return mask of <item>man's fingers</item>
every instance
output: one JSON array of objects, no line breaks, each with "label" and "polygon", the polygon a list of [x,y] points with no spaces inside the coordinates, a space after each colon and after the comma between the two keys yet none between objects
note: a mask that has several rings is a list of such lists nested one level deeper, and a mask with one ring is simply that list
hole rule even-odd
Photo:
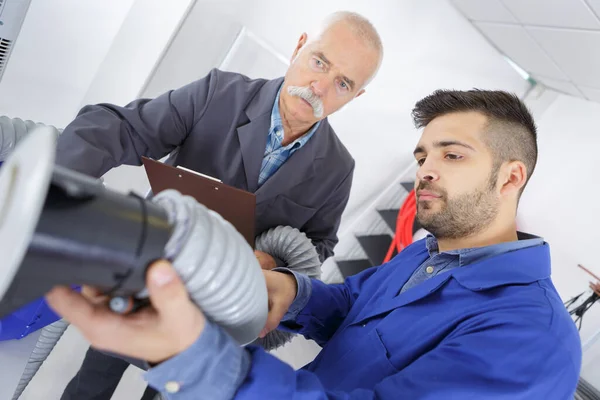
[{"label": "man's fingers", "polygon": [[190,302],[187,290],[177,273],[167,261],[159,261],[150,266],[148,273],[148,288],[150,295],[150,301],[158,313],[166,317],[175,316],[179,314]]},{"label": "man's fingers", "polygon": [[46,299],[51,308],[71,323],[77,325],[77,321],[79,321],[90,317],[94,311],[94,306],[85,296],[74,291],[67,287],[55,287],[46,295]]},{"label": "man's fingers", "polygon": [[108,300],[108,296],[104,295],[102,291],[102,290],[93,287],[87,286],[82,286],[81,290],[81,294],[88,299],[94,304],[99,304],[104,302]]},{"label": "man's fingers", "polygon": [[51,308],[73,325],[77,327],[87,339],[95,345],[101,347],[107,346],[106,342],[118,337],[124,340],[131,334],[132,328],[125,323],[123,316],[112,313],[105,305],[97,305],[88,299],[83,295],[74,291],[67,287],[56,287],[46,295],[46,299]]}]

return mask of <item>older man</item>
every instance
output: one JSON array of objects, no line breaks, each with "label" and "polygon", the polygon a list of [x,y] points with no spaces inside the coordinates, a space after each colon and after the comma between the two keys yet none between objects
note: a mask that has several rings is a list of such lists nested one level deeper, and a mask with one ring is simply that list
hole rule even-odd
[{"label": "older man", "polygon": [[[355,13],[339,12],[327,18],[322,29],[313,36],[302,34],[293,53],[291,64],[284,78],[269,81],[262,79],[251,80],[239,74],[214,70],[202,79],[153,99],[139,99],[123,107],[106,104],[85,107],[61,135],[58,145],[57,164],[97,177],[122,164],[140,165],[142,156],[159,159],[178,148],[175,164],[221,179],[224,183],[255,193],[257,197],[256,234],[279,225],[292,226],[305,232],[315,245],[322,261],[333,254],[341,215],[347,203],[352,181],[354,161],[325,118],[365,92],[365,87],[375,75],[382,61],[383,53],[381,41],[374,27],[363,17]],[[128,363],[90,349],[81,370],[68,386],[63,399],[91,400],[110,399]],[[256,252],[262,267],[269,270],[284,263],[267,254]]]}]

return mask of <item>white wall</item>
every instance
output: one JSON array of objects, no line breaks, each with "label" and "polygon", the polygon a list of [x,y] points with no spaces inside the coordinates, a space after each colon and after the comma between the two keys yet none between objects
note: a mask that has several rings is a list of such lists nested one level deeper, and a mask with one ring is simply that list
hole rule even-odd
[{"label": "white wall", "polygon": [[[160,68],[161,60],[167,55],[175,36],[179,34],[186,16],[197,1],[193,0],[171,0],[167,2],[160,0],[135,0],[114,37],[107,55],[98,67],[95,75],[81,100],[78,109],[86,104],[105,103],[124,105],[139,97],[148,97],[148,87],[152,82],[151,78],[161,72]],[[122,166],[108,172],[104,177],[106,185],[110,188],[122,192],[132,191],[143,196],[149,188],[149,183],[142,167],[132,166]],[[178,77],[177,65],[171,71],[173,77]],[[194,42],[190,39],[189,46],[194,46]],[[187,55],[192,56],[188,50]]]},{"label": "white wall", "polygon": [[145,88],[148,78],[152,74],[157,63],[163,55],[189,9],[195,2],[194,0],[170,0],[166,2],[162,0],[129,0],[133,4],[121,24],[119,29],[111,43],[110,49],[100,65],[81,102],[80,106],[104,102],[109,102],[120,105],[124,105],[137,98]]},{"label": "white wall", "polygon": [[29,9],[0,85],[0,115],[23,118],[63,127],[74,117],[79,108],[82,99],[92,81],[100,63],[105,57],[113,40],[131,5],[134,0],[51,0],[33,0]]},{"label": "white wall", "polygon": [[[600,145],[600,104],[564,95],[559,95],[556,99],[537,120],[539,132],[538,140],[539,158],[536,170],[522,197],[518,217],[519,229],[545,237],[551,247],[552,267],[552,278],[561,296],[566,300],[586,290],[591,278],[577,268],[577,264],[582,264],[600,276],[600,265],[597,251],[600,221],[600,187],[596,181],[600,171],[598,152]],[[584,357],[583,376],[600,389],[600,342],[587,352]],[[595,304],[584,319],[581,334],[584,343],[595,331],[600,330],[600,304]]]}]

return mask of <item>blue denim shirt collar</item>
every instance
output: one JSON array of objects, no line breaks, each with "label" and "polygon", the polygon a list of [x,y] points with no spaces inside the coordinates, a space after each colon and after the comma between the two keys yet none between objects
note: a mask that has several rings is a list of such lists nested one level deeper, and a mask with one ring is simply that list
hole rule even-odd
[{"label": "blue denim shirt collar", "polygon": [[[448,251],[443,253],[449,256],[457,257],[459,261],[459,267],[475,263],[489,257],[516,250],[537,245],[543,245],[544,239],[526,233],[518,232],[519,240],[517,241],[501,243],[494,245],[478,248],[467,248]],[[426,239],[426,246],[430,256],[439,255],[439,248],[437,239],[432,235],[428,235]]]}]

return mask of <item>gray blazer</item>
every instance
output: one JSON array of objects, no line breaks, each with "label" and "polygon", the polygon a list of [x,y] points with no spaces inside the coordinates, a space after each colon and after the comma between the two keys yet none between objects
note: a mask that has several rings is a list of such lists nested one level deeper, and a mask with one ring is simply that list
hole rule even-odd
[{"label": "gray blazer", "polygon": [[203,78],[176,90],[170,91],[154,99],[138,99],[123,107],[107,104],[85,106],[73,122],[67,126],[58,141],[57,164],[98,178],[112,168],[123,164],[141,165],[141,156],[159,159],[179,148],[173,163],[220,179],[226,184],[255,193],[257,197],[256,222],[256,234],[280,225],[295,227],[306,233],[316,247],[322,261],[333,255],[341,215],[347,203],[351,186],[355,162],[337,136],[327,120],[323,120],[312,138],[289,158],[283,166],[258,189],[258,178],[271,122],[270,118],[274,100],[283,78],[269,81],[261,79],[252,80],[242,75],[214,70]]}]

